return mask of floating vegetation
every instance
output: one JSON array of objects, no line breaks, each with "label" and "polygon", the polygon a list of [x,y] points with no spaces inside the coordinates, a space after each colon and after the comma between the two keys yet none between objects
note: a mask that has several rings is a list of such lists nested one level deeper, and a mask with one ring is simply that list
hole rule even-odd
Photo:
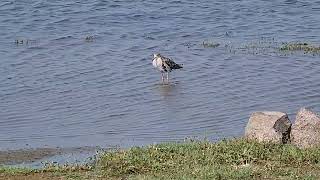
[{"label": "floating vegetation", "polygon": [[18,45],[24,45],[35,44],[38,42],[35,40],[26,39],[22,38],[18,38],[20,39],[15,39],[15,44]]},{"label": "floating vegetation", "polygon": [[93,42],[95,38],[94,36],[90,35],[88,36],[86,36],[85,39],[86,42]]},{"label": "floating vegetation", "polygon": [[215,48],[220,46],[220,44],[219,43],[207,42],[203,41],[202,45],[203,45],[204,48]]},{"label": "floating vegetation", "polygon": [[275,52],[278,48],[279,44],[274,38],[262,37],[258,39],[253,41],[246,42],[241,44],[240,47],[237,47],[236,50],[246,53],[251,54],[271,54]]},{"label": "floating vegetation", "polygon": [[317,46],[309,44],[309,43],[294,42],[292,43],[283,43],[283,46],[280,47],[280,51],[304,51],[306,53],[320,53],[320,46]]},{"label": "floating vegetation", "polygon": [[225,49],[228,53],[237,54],[241,54],[264,55],[268,55],[285,56],[297,54],[304,55],[311,55],[313,56],[320,55],[320,46],[304,42],[288,42],[278,41],[273,37],[261,37],[255,40],[247,41],[228,40],[221,39],[218,41],[202,41],[201,46],[205,48],[210,48],[223,47],[219,49],[221,50]]}]

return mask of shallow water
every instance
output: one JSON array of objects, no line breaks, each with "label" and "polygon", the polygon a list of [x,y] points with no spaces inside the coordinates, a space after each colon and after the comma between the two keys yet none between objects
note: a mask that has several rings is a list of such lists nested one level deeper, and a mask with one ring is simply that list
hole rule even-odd
[{"label": "shallow water", "polygon": [[[170,141],[180,141],[186,138],[207,138],[211,140],[241,136],[250,114],[255,111],[264,110],[286,111],[293,121],[296,110],[304,106],[311,107],[316,111],[320,111],[319,55],[296,53],[282,53],[272,48],[284,42],[293,42],[297,41],[320,44],[320,1],[303,2],[294,0],[278,1],[205,1],[195,2],[186,0],[162,1],[145,0],[133,1],[112,1],[92,0],[88,2],[71,0],[67,1],[27,0],[13,1],[0,1],[0,149],[12,149],[46,147],[116,146],[125,147]],[[171,84],[161,86],[159,73],[154,70],[151,63],[152,54],[157,52],[161,53],[184,65],[184,69],[171,74]],[[203,41],[219,43],[220,47],[212,48],[203,46]],[[263,45],[265,49],[245,48],[252,44]]]}]

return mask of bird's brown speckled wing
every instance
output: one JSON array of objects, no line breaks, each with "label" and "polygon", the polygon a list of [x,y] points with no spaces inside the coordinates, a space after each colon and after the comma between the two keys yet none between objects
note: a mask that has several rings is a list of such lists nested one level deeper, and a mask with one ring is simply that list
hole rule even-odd
[{"label": "bird's brown speckled wing", "polygon": [[180,65],[176,63],[172,60],[170,58],[164,57],[163,56],[163,60],[166,65],[169,66],[170,69],[178,69],[183,68],[182,65]]}]

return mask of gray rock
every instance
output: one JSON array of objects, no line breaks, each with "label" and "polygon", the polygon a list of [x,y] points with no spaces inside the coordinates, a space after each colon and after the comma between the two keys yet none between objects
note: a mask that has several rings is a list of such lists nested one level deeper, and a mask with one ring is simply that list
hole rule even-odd
[{"label": "gray rock", "polygon": [[264,112],[256,112],[252,114],[246,127],[245,132],[245,137],[248,139],[252,139],[257,140],[260,142],[286,143],[287,143],[290,137],[288,136],[290,135],[291,123],[286,113],[280,112],[266,111]]},{"label": "gray rock", "polygon": [[301,108],[297,114],[296,119],[291,131],[291,143],[301,148],[307,148],[320,146],[320,116],[314,112],[310,110],[303,108]]}]

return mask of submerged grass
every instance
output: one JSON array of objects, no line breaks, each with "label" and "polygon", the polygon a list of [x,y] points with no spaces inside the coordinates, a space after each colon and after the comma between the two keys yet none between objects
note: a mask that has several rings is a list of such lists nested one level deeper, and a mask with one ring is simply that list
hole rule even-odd
[{"label": "submerged grass", "polygon": [[[318,44],[305,42],[306,41],[289,42],[281,41],[274,39],[276,38],[263,37],[250,41],[244,41],[240,43],[236,41],[229,37],[229,40],[206,40],[201,42],[202,48],[211,48],[213,49],[219,47],[220,50],[226,50],[226,52],[234,54],[241,54],[264,55],[273,55],[282,56],[297,55],[316,56],[320,55],[320,47]],[[190,48],[189,44],[187,47]]]},{"label": "submerged grass", "polygon": [[215,48],[220,46],[220,44],[218,43],[209,42],[207,41],[203,41],[202,44],[203,47],[206,48]]},{"label": "submerged grass", "polygon": [[306,53],[315,53],[320,52],[320,46],[317,46],[306,43],[296,42],[292,42],[294,43],[283,43],[285,44],[281,47],[280,48],[281,51],[304,51]]},{"label": "submerged grass", "polygon": [[[94,166],[88,169],[78,168],[73,168],[63,171],[59,168],[53,169],[51,167],[50,173],[57,172],[66,177],[81,177],[85,179],[105,178],[110,179],[320,179],[320,149],[315,148],[302,150],[290,145],[280,145],[269,143],[260,143],[243,139],[235,139],[233,140],[225,140],[215,143],[204,141],[200,141],[181,143],[170,143],[153,145],[146,147],[135,147],[128,150],[107,151],[101,154],[97,159]],[[12,171],[1,169],[0,174],[6,174],[13,175]],[[21,171],[17,168],[15,171]],[[45,173],[45,170],[40,171]]]}]

